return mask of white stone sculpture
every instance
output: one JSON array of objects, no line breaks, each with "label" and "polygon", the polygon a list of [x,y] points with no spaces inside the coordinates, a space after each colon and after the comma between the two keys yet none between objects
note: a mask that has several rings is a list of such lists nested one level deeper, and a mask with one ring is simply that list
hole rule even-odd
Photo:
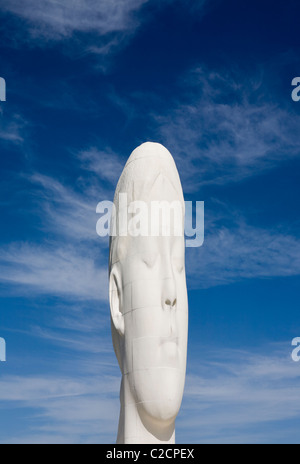
[{"label": "white stone sculpture", "polygon": [[128,204],[134,201],[145,202],[150,206],[154,202],[180,202],[182,209],[182,233],[156,236],[121,236],[117,232],[115,237],[111,237],[109,275],[112,337],[114,348],[122,374],[120,397],[121,406],[117,444],[138,444],[175,443],[175,420],[180,409],[184,388],[186,368],[188,323],[188,304],[185,269],[184,214],[184,199],[180,180],[175,163],[169,151],[160,144],[146,143],[137,148],[129,158],[118,183],[114,200],[117,230],[128,211],[120,211],[119,194],[128,194]]}]

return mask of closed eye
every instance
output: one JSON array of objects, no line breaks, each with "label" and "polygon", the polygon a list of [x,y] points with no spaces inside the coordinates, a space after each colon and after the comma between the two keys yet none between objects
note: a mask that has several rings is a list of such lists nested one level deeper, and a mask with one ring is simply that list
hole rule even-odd
[{"label": "closed eye", "polygon": [[149,268],[153,268],[155,265],[157,260],[157,256],[154,254],[152,255],[150,255],[143,259],[143,261],[146,265]]}]

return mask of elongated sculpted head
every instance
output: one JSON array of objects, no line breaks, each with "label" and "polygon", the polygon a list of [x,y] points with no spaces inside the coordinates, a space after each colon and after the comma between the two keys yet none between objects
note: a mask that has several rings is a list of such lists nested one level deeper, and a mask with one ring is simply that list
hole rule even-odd
[{"label": "elongated sculpted head", "polygon": [[[137,148],[129,158],[118,183],[114,200],[116,219],[116,235],[111,238],[109,267],[111,320],[113,344],[123,377],[127,379],[133,400],[137,406],[141,418],[146,427],[154,428],[160,425],[174,422],[181,405],[185,380],[187,349],[188,319],[188,305],[185,270],[184,211],[184,199],[179,175],[173,158],[167,149],[157,143],[146,143]],[[119,234],[123,226],[122,221],[128,221],[137,208],[129,208],[133,201],[138,207],[142,203],[148,207],[146,211],[149,234]],[[180,205],[182,215],[172,214],[172,207],[170,217],[153,217],[153,203],[157,206],[161,201],[168,205]],[[166,226],[166,221],[170,221],[169,234],[162,233],[162,229]],[[126,208],[120,199],[120,195],[127,195]],[[157,226],[155,234],[151,234],[153,224]],[[181,233],[173,232],[181,229]],[[163,225],[157,224],[158,219]]]}]

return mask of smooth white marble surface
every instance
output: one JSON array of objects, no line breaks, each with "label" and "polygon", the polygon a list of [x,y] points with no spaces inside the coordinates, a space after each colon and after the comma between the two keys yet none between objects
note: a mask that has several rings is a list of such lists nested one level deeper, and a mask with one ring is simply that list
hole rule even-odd
[{"label": "smooth white marble surface", "polygon": [[[188,327],[188,304],[185,269],[185,252],[184,233],[180,236],[134,237],[112,237],[110,248],[110,297],[111,321],[113,344],[122,374],[120,398],[121,404],[117,444],[147,443],[175,443],[175,421],[181,405],[185,381]],[[162,145],[154,143],[146,143],[137,148],[129,158],[117,186],[114,203],[118,213],[118,198],[120,193],[127,193],[129,201],[144,201],[148,203],[159,200],[171,202],[180,200],[184,212],[184,201],[180,179],[172,156]]]}]

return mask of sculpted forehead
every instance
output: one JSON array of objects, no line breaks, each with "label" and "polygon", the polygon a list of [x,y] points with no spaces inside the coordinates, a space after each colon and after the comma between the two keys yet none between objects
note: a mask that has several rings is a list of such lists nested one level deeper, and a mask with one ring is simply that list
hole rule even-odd
[{"label": "sculpted forehead", "polygon": [[166,201],[170,202],[177,201],[181,201],[181,197],[180,192],[176,188],[169,178],[167,177],[165,173],[159,173],[155,179],[153,183],[149,192],[149,195],[147,199],[148,204],[150,205],[152,201]]},{"label": "sculpted forehead", "polygon": [[179,176],[174,159],[168,150],[160,144],[147,142],[133,151],[126,164],[118,183],[115,194],[114,202],[116,207],[118,208],[120,193],[127,193],[129,202],[137,200],[147,200],[152,189],[158,177],[161,175],[165,176],[173,186],[174,190],[179,194],[183,202],[183,194]]},{"label": "sculpted forehead", "polygon": [[[165,201],[170,203],[177,202],[181,204],[183,221],[184,223],[184,201],[181,183],[174,159],[168,150],[160,144],[148,142],[135,149],[129,158],[122,173],[117,186],[114,201],[115,208],[117,237],[112,237],[111,241],[110,256],[110,265],[123,260],[128,253],[132,254],[134,248],[137,252],[142,247],[143,250],[153,247],[153,240],[149,237],[119,237],[118,231],[121,230],[120,223],[122,215],[118,213],[126,211],[120,199],[121,194],[126,194],[127,204],[137,201],[145,201],[151,210],[151,202]],[[171,229],[174,229],[172,224]]]},{"label": "sculpted forehead", "polygon": [[[139,202],[139,209],[141,202],[146,212],[140,213],[138,221],[146,220],[149,236],[133,236],[129,234],[127,237],[116,237],[112,239],[112,244],[115,244],[116,252],[112,258],[113,262],[122,261],[125,257],[128,259],[132,257],[148,255],[152,253],[156,254],[165,255],[170,254],[175,245],[177,249],[180,247],[184,250],[184,207],[182,203],[180,195],[173,185],[165,175],[159,174],[147,195],[147,201]],[[127,228],[132,218],[132,214],[126,214]],[[177,233],[179,227],[175,228],[177,224],[181,224],[181,232]],[[122,219],[119,223],[123,224]],[[167,229],[167,236],[165,231]]]}]

